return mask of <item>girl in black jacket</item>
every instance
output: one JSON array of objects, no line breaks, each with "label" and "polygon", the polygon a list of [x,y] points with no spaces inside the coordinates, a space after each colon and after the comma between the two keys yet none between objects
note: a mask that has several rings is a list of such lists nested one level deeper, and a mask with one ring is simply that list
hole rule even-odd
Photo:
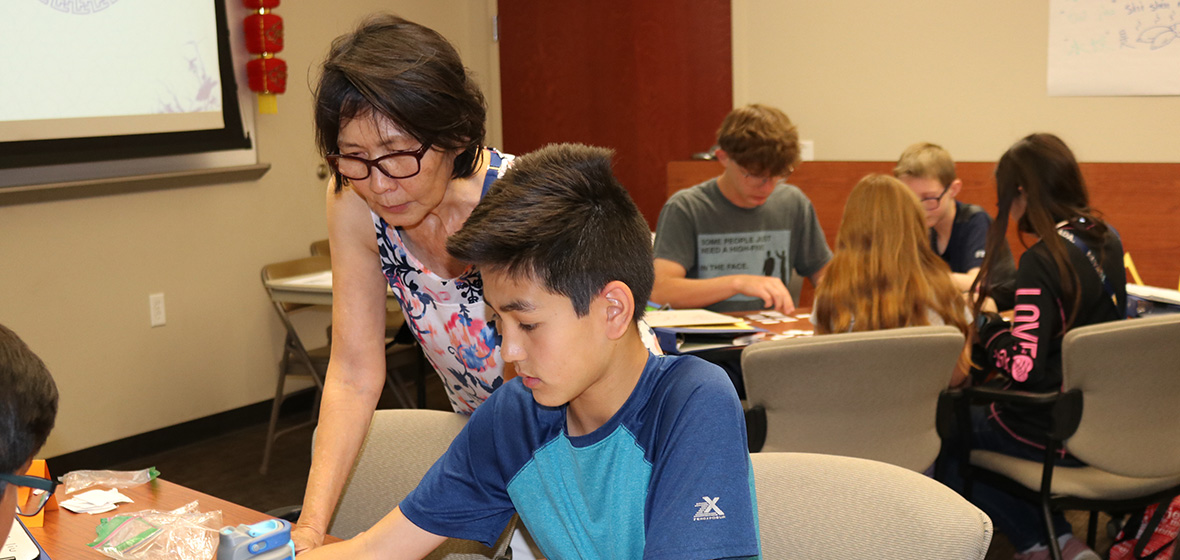
[{"label": "girl in black jacket", "polygon": [[[974,286],[982,293],[976,304],[976,341],[985,348],[988,362],[1005,377],[1006,386],[1014,390],[1041,392],[1060,391],[1062,381],[1061,344],[1064,334],[1071,328],[1124,318],[1126,306],[1126,285],[1122,245],[1116,232],[1090,207],[1087,189],[1074,156],[1065,143],[1054,135],[1041,133],[1028,136],[1012,146],[1000,159],[996,171],[998,214],[989,234],[986,256]],[[995,404],[972,411],[976,447],[1036,460],[1043,458],[1044,440],[1036,435],[1048,426],[1047,411]],[[975,500],[1012,542],[1020,559],[1050,558],[1044,527],[1037,506],[982,484],[976,484]],[[1020,258],[1016,279],[1016,303],[1011,324],[994,313],[982,312],[983,301],[988,294],[988,277],[997,263],[992,256],[1001,254],[1009,220],[1016,220],[1020,233],[1037,239]],[[1053,519],[1064,559],[1098,559],[1097,555],[1073,536],[1071,528],[1060,513]],[[1063,457],[1060,465],[1081,464],[1070,457]]]}]

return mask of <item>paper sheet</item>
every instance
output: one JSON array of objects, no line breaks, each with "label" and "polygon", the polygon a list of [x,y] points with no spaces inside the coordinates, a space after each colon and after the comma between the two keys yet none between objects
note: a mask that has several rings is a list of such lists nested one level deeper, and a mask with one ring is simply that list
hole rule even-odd
[{"label": "paper sheet", "polygon": [[71,498],[60,502],[60,506],[75,513],[87,513],[91,514],[102,513],[115,509],[119,503],[129,503],[133,502],[130,498],[115,489],[107,490],[96,490],[81,493]]},{"label": "paper sheet", "polygon": [[1164,288],[1149,286],[1143,286],[1127,283],[1126,290],[1128,294],[1152,301],[1160,302],[1175,305],[1180,305],[1180,291]]},{"label": "paper sheet", "polygon": [[[7,559],[11,558],[17,560],[30,560],[38,558],[40,552],[37,545],[30,535],[19,521],[14,521],[8,535],[0,548],[0,558]],[[12,515],[11,511],[7,515]]]},{"label": "paper sheet", "polygon": [[680,309],[676,310],[666,310],[648,311],[643,318],[651,327],[664,327],[710,325],[727,325],[742,321],[740,318],[702,309]]}]

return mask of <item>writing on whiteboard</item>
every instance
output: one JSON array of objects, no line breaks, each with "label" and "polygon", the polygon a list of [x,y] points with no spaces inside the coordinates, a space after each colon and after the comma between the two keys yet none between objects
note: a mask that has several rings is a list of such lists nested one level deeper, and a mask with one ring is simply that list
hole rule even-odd
[{"label": "writing on whiteboard", "polygon": [[1180,95],[1180,81],[1175,70],[1180,61],[1180,0],[1050,0],[1048,89],[1050,95]]},{"label": "writing on whiteboard", "polygon": [[[1180,22],[1177,18],[1177,12],[1180,8],[1180,1],[1111,0],[1097,6],[1077,1],[1065,2],[1066,6],[1058,11],[1058,15],[1071,25],[1066,53],[1071,56],[1113,51],[1117,49],[1136,49],[1157,50],[1172,44],[1180,37]],[[1112,40],[1117,35],[1117,44]],[[1180,48],[1180,42],[1176,42],[1177,48]]]}]

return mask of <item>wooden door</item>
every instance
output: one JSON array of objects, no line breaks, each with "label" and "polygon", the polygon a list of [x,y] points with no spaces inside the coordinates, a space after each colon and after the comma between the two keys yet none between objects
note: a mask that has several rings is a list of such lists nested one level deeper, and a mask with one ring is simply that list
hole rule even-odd
[{"label": "wooden door", "polygon": [[686,159],[713,146],[717,126],[732,107],[732,78],[730,0],[659,0],[595,2],[584,0],[498,0],[504,150],[520,155],[552,142],[578,142],[615,149],[615,174],[629,191],[653,229],[665,198],[666,163]]}]

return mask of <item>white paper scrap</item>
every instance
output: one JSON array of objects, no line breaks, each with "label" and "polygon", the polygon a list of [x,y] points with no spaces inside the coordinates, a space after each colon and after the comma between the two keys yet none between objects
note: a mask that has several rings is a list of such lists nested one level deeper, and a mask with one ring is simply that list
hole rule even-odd
[{"label": "white paper scrap", "polygon": [[115,509],[119,503],[133,503],[131,499],[117,490],[91,490],[77,495],[69,499],[60,502],[60,506],[76,513],[87,513],[92,514],[103,513]]}]

